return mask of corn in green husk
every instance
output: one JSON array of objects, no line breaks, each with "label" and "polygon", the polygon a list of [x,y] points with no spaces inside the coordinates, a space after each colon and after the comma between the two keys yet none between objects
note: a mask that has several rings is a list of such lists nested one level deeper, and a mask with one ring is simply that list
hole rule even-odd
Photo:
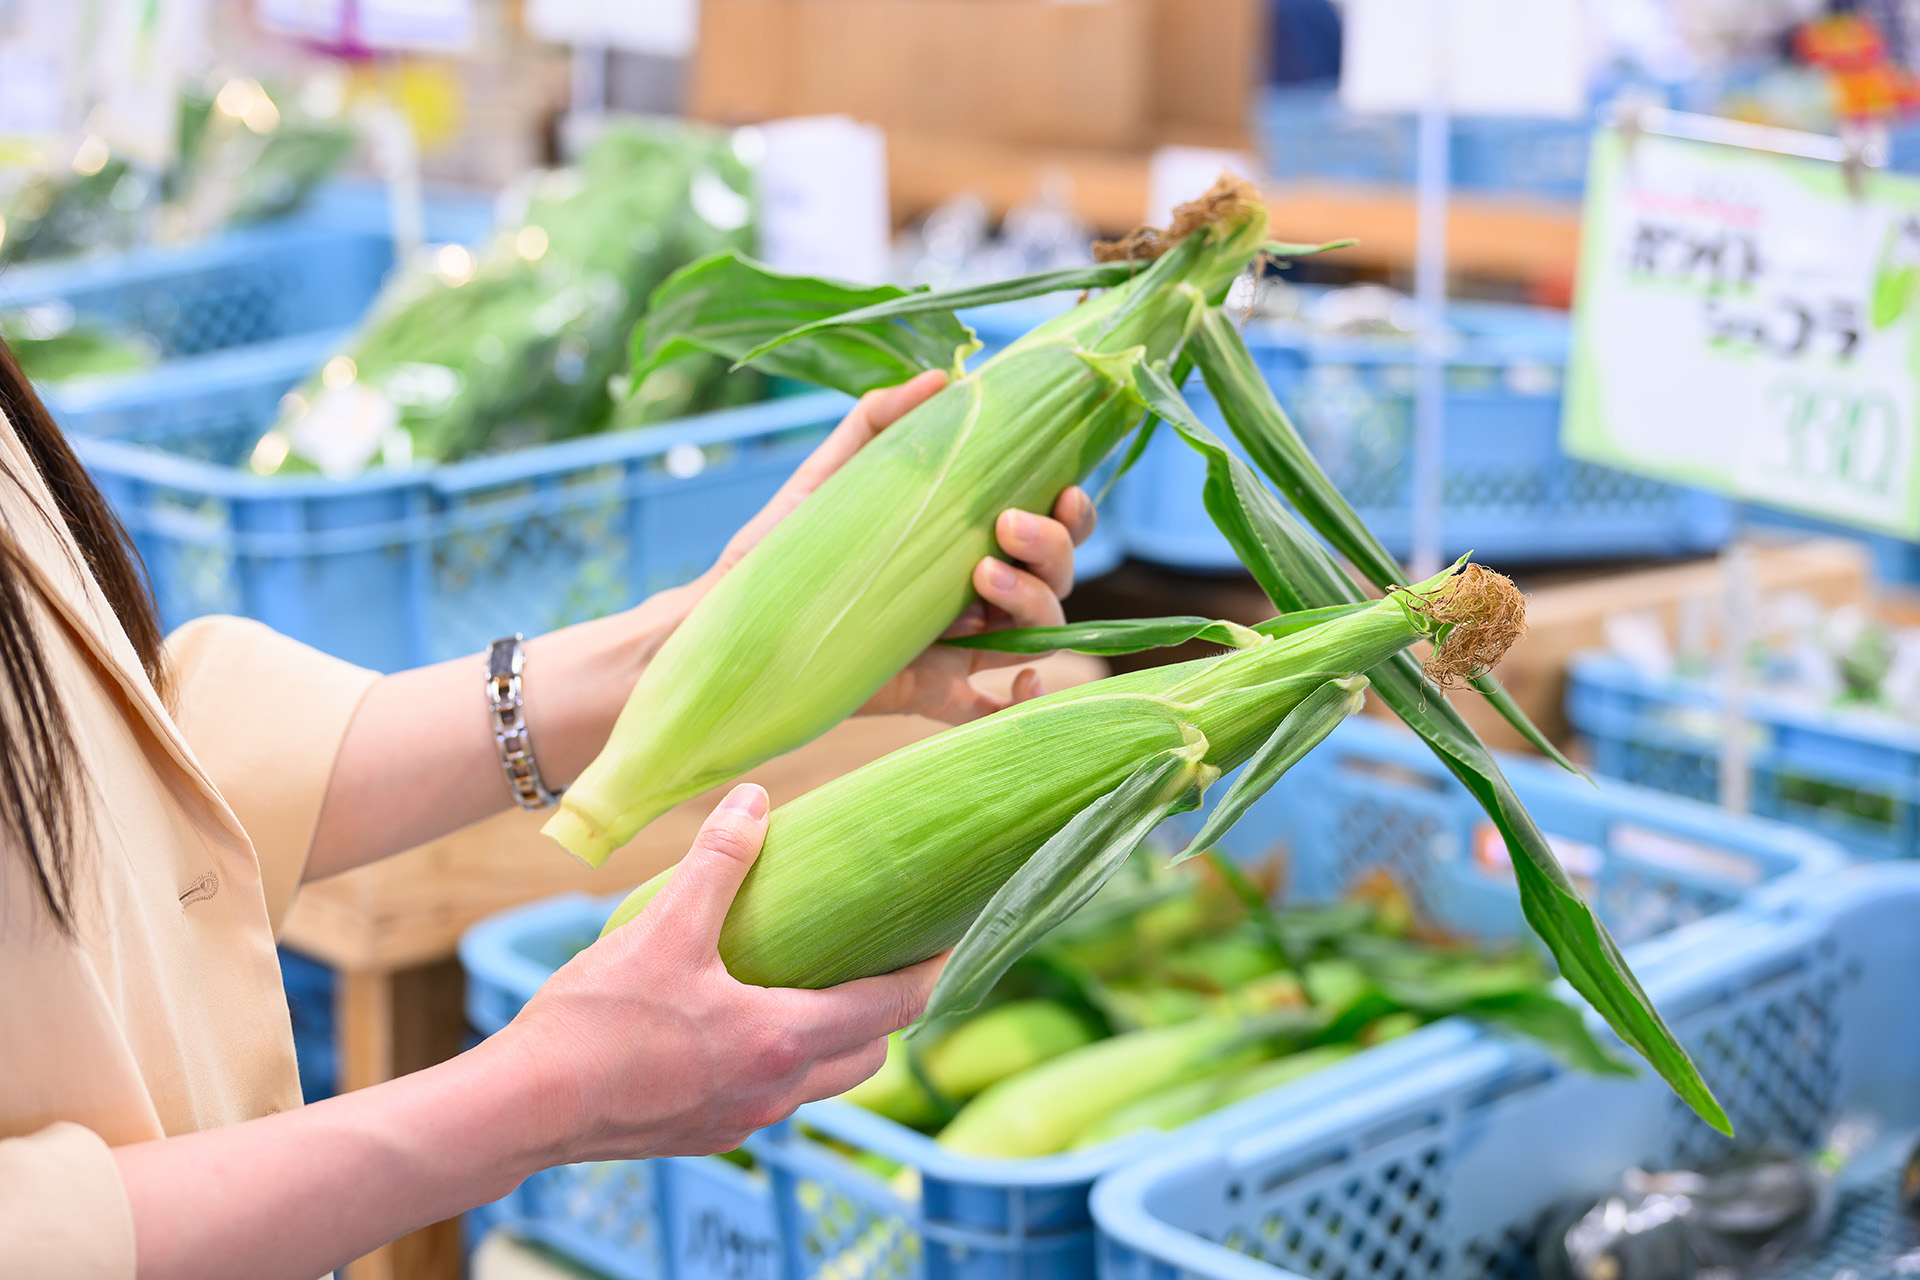
[{"label": "corn in green husk", "polygon": [[[1177,758],[1182,766],[1164,782],[1169,804],[1246,762],[1295,709],[1329,682],[1351,679],[1423,637],[1452,626],[1463,643],[1476,642],[1460,619],[1480,616],[1487,591],[1518,596],[1504,579],[1481,572],[1442,577],[1343,617],[1282,638],[1263,639],[1221,657],[1131,673],[1039,698],[900,750],[779,808],[771,817],[764,848],[734,901],[721,934],[719,952],[737,979],[764,986],[821,987],[902,967],[949,948],[965,934],[997,891],[1057,832],[1160,755]],[[610,930],[637,915],[673,874],[669,869],[634,892],[609,919]]]},{"label": "corn in green husk", "polygon": [[1224,202],[1150,268],[1027,335],[896,423],[849,462],[717,584],[666,642],[637,683],[606,748],[567,793],[545,832],[595,866],[665,809],[812,739],[857,709],[948,626],[973,597],[970,581],[974,564],[996,550],[993,523],[1009,507],[1045,513],[1065,487],[1086,477],[1144,414],[1131,372],[1143,360],[1164,361],[1196,326],[1209,303],[1261,250],[1267,224],[1263,207],[1238,197]]}]

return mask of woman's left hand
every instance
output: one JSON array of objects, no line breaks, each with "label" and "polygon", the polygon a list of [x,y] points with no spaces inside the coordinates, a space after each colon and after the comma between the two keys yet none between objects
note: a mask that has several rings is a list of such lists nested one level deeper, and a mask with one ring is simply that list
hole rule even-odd
[{"label": "woman's left hand", "polygon": [[[996,524],[996,536],[1004,558],[986,556],[975,566],[971,581],[979,597],[944,634],[950,638],[989,630],[1057,625],[1065,622],[1061,602],[1074,587],[1074,548],[1092,535],[1098,517],[1090,497],[1075,485],[1059,495],[1049,517],[1017,510],[1003,511]],[[945,386],[946,374],[929,370],[898,386],[867,393],[761,511],[730,542],[707,579],[708,585],[733,567],[784,518],[867,443]],[[981,670],[1030,662],[1033,657],[954,648],[934,644],[900,672],[861,709],[862,714],[914,713],[956,724],[975,719],[1041,693],[1039,675],[1030,669],[1016,676],[1010,700],[977,689],[968,678]]]}]

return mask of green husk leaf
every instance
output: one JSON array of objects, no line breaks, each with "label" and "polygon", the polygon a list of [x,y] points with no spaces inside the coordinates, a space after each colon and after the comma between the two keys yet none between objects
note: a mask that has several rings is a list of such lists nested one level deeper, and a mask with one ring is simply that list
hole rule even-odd
[{"label": "green husk leaf", "polygon": [[1368,683],[1366,677],[1358,675],[1327,681],[1298,704],[1244,766],[1231,787],[1206,818],[1200,830],[1168,863],[1175,867],[1212,847],[1290,768],[1320,744],[1337,725],[1362,708]]},{"label": "green husk leaf", "polygon": [[[1274,396],[1235,325],[1216,308],[1205,315],[1187,345],[1235,438],[1298,513],[1369,581],[1382,590],[1407,582],[1405,571],[1378,540],[1328,478]],[[1585,775],[1554,746],[1491,675],[1476,678],[1474,685],[1534,748],[1568,771]]]},{"label": "green husk leaf", "polygon": [[894,292],[897,296],[813,320],[764,340],[740,358],[742,363],[754,362],[784,345],[828,329],[860,326],[1002,303],[1064,291],[1111,287],[1142,273],[1148,264],[1141,262],[1120,262],[1090,266],[1060,269],[997,282],[941,291]]},{"label": "green husk leaf", "polygon": [[1279,638],[1294,634],[1328,622],[1353,615],[1371,607],[1371,601],[1354,604],[1339,605],[1316,609],[1306,609],[1280,614],[1273,618],[1253,625],[1252,630],[1261,635],[1271,638]]},{"label": "green husk leaf", "polygon": [[1262,635],[1230,621],[1184,616],[1163,618],[1089,622],[1054,626],[1000,630],[941,641],[951,647],[1020,654],[1043,654],[1063,649],[1102,656],[1134,653],[1153,648],[1174,646],[1198,639],[1236,649],[1263,643]]},{"label": "green husk leaf", "polygon": [[1081,811],[1027,860],[990,900],[955,949],[930,998],[923,1022],[976,1007],[1014,962],[1091,898],[1163,819],[1198,804],[1204,739],[1185,748],[1165,751],[1147,761],[1122,784]]},{"label": "green husk leaf", "polygon": [[[730,250],[704,258],[673,274],[654,291],[646,318],[634,329],[631,384],[638,387],[653,370],[694,352],[706,352],[740,363],[760,345],[791,330],[886,301],[918,296],[893,286],[870,287],[777,272]],[[902,382],[929,368],[958,372],[965,357],[979,347],[971,331],[947,308],[935,306],[902,317],[863,323],[838,323],[752,362],[764,373],[801,380],[856,395]]]},{"label": "green husk leaf", "polygon": [[1461,1011],[1465,1016],[1489,1025],[1504,1028],[1539,1042],[1570,1065],[1600,1075],[1632,1076],[1636,1073],[1632,1065],[1606,1049],[1593,1035],[1580,1011],[1545,991],[1536,990],[1489,997],[1473,1002]]},{"label": "green husk leaf", "polygon": [[1349,237],[1315,245],[1274,241],[1267,242],[1261,251],[1271,258],[1289,260],[1354,246],[1359,243],[1357,239]]},{"label": "green husk leaf", "polygon": [[[1453,706],[1423,675],[1413,655],[1402,653],[1368,673],[1378,694],[1434,751],[1480,803],[1511,851],[1524,914],[1533,930],[1548,946],[1566,979],[1704,1120],[1722,1132],[1732,1131],[1725,1112],[1632,973],[1611,936],[1577,891],[1489,752]],[[1319,543],[1311,538],[1237,457],[1194,417],[1177,392],[1155,370],[1141,365],[1139,383],[1144,400],[1208,460],[1205,494],[1207,509],[1281,612],[1357,603],[1365,598]],[[1212,388],[1224,407],[1239,391],[1230,385]],[[1203,352],[1199,361],[1204,373],[1211,357]]]}]

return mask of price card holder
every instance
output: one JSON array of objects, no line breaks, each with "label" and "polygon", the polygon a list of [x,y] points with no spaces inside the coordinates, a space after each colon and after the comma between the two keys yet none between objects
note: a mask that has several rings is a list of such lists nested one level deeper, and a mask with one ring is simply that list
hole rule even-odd
[{"label": "price card holder", "polygon": [[1920,537],[1920,181],[1867,167],[1872,159],[1835,140],[1654,111],[1598,134],[1590,178],[1563,431],[1565,449],[1575,457],[1906,538]]},{"label": "price card holder", "polygon": [[880,129],[837,115],[779,120],[745,132],[746,146],[757,151],[760,257],[779,270],[874,284],[887,279],[891,239],[885,136]]}]

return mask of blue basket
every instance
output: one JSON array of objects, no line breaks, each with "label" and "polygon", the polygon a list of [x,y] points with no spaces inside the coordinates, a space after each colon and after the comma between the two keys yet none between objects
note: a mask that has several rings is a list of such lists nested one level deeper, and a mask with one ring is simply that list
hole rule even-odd
[{"label": "blue basket", "polygon": [[[24,264],[0,271],[0,308],[27,307],[63,300],[80,316],[152,338],[169,358],[345,327],[359,321],[395,261],[382,197],[368,185],[347,183],[320,191],[306,211],[285,219],[234,230],[188,246],[158,246],[79,259]],[[426,204],[426,232],[430,239],[472,242],[484,236],[492,222],[491,204],[474,197],[447,197]]]},{"label": "blue basket", "polygon": [[[1531,1275],[1543,1218],[1565,1203],[1598,1196],[1627,1168],[1698,1167],[1729,1149],[1647,1070],[1632,1080],[1602,1079],[1559,1068],[1532,1046],[1486,1038],[1397,1073],[1382,1072],[1224,1113],[1163,1153],[1104,1181],[1095,1192],[1102,1280],[1272,1280],[1282,1274],[1351,1280]],[[1867,1277],[1890,1216],[1901,1143],[1920,1122],[1920,1014],[1909,985],[1920,972],[1920,867],[1885,865],[1852,869],[1815,888],[1758,895],[1749,908],[1675,934],[1640,970],[1648,989],[1728,1110],[1743,1145],[1812,1148],[1842,1118],[1870,1117],[1886,1137],[1843,1178],[1837,1223],[1820,1250],[1775,1274],[1805,1280],[1856,1270]]]},{"label": "blue basket", "polygon": [[[1565,313],[1499,304],[1459,303],[1449,313],[1458,338],[1448,357],[1442,524],[1443,548],[1448,557],[1470,551],[1490,563],[1536,563],[1630,556],[1676,556],[1718,549],[1732,527],[1732,506],[1722,498],[1568,458],[1559,445],[1559,433],[1568,333]],[[1330,478],[1392,553],[1405,558],[1411,548],[1414,349],[1407,338],[1323,338],[1286,323],[1252,325],[1246,336],[1254,358]],[[1171,432],[1162,429],[1114,491],[1113,510],[1129,555],[1197,572],[1239,570],[1239,562],[1202,505],[1205,461]],[[969,316],[990,346],[1020,332],[1036,313],[1032,307]],[[1232,443],[1217,404],[1196,375],[1185,390],[1196,414]]]},{"label": "blue basket", "polygon": [[1405,186],[1414,183],[1416,162],[1416,121],[1411,115],[1350,112],[1340,104],[1336,90],[1321,84],[1267,88],[1259,102],[1255,127],[1267,176],[1286,181],[1322,180]]},{"label": "blue basket", "polygon": [[[1336,88],[1317,85],[1269,87],[1256,109],[1256,130],[1267,175],[1290,182],[1332,181],[1410,187],[1417,179],[1417,118],[1410,114],[1353,112],[1340,104]],[[1450,121],[1451,184],[1456,190],[1577,201],[1584,193],[1593,126],[1585,121],[1457,116]]]},{"label": "blue basket", "polygon": [[[1882,716],[1808,708],[1759,693],[1747,698],[1752,811],[1823,834],[1862,858],[1884,859],[1920,856],[1920,728]],[[1603,774],[1676,794],[1712,801],[1718,796],[1722,696],[1712,685],[1701,681],[1655,675],[1607,654],[1576,658],[1570,668],[1566,711],[1571,725],[1590,742],[1594,766]]]},{"label": "blue basket", "polygon": [[334,1008],[335,974],[326,965],[281,947],[278,954],[289,1010],[303,1099],[309,1103],[334,1095],[338,1087]]},{"label": "blue basket", "polygon": [[[879,1276],[941,1280],[1034,1280],[1091,1275],[1095,1249],[1087,1196],[1097,1176],[1154,1148],[1160,1139],[1143,1135],[1093,1151],[1033,1160],[989,1160],[950,1153],[932,1140],[849,1104],[830,1101],[803,1107],[796,1122],[757,1135],[750,1149],[771,1175],[771,1191],[712,1161],[656,1160],[633,1184],[655,1188],[628,1206],[646,1225],[636,1228],[606,1212],[603,1201],[583,1194],[576,1214],[562,1201],[544,1201],[546,1239],[596,1231],[616,1254],[627,1231],[658,1241],[661,1216],[672,1211],[672,1181],[703,1165],[738,1195],[741,1238],[759,1240],[765,1212],[773,1212],[784,1251],[782,1280],[861,1280]],[[1376,723],[1351,720],[1244,817],[1234,844],[1246,855],[1290,849],[1293,893],[1303,899],[1335,898],[1376,868],[1389,868],[1430,916],[1464,933],[1501,940],[1523,935],[1525,928],[1501,846],[1475,802],[1411,735]],[[1736,905],[1759,884],[1827,874],[1840,863],[1839,851],[1805,834],[1618,785],[1602,791],[1536,761],[1513,759],[1508,774],[1618,936],[1631,944]],[[484,1030],[504,1025],[539,983],[595,932],[614,902],[574,896],[503,914],[472,929],[462,943],[470,1020]],[[922,1198],[909,1203],[847,1157],[804,1134],[799,1127],[914,1168],[921,1174]],[[1480,1035],[1450,1020],[1354,1058],[1421,1061],[1442,1048]],[[633,1280],[660,1277],[658,1246],[648,1245],[623,1270],[594,1263]],[[703,1272],[667,1269],[668,1280]]]}]

